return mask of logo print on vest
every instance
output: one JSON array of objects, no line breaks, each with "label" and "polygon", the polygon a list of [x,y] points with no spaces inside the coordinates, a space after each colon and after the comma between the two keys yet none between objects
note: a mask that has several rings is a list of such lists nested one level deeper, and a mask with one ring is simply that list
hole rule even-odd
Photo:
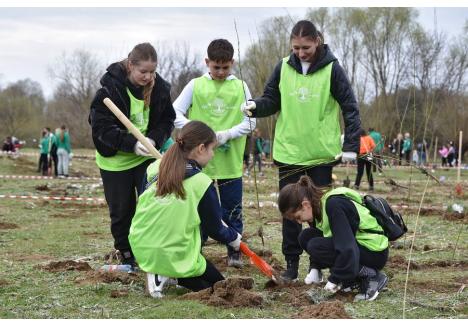
[{"label": "logo print on vest", "polygon": [[305,87],[301,87],[289,94],[292,96],[297,97],[297,100],[302,103],[309,102],[311,102],[310,101],[312,97],[316,97],[320,96],[318,94],[314,94],[309,88]]},{"label": "logo print on vest", "polygon": [[137,113],[132,115],[131,117],[132,123],[133,121],[135,125],[140,126],[144,124],[144,117],[143,112],[139,112]]}]

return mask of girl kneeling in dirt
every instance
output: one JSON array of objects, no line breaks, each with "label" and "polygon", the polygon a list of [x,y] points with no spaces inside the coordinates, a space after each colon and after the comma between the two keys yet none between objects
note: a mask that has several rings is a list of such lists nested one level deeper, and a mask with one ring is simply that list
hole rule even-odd
[{"label": "girl kneeling in dirt", "polygon": [[383,231],[375,218],[371,216],[367,208],[360,204],[362,200],[358,192],[348,188],[342,187],[325,192],[315,186],[308,176],[302,176],[297,183],[287,185],[280,191],[278,201],[279,210],[286,218],[299,223],[307,222],[312,226],[302,231],[298,238],[301,247],[310,255],[311,269],[305,280],[306,284],[323,282],[321,269],[330,267],[330,275],[324,289],[333,293],[340,290],[349,291],[359,286],[360,292],[355,298],[359,300],[374,300],[387,283],[389,278],[380,270],[385,266],[388,256],[388,238],[381,234],[371,233],[373,231]]},{"label": "girl kneeling in dirt", "polygon": [[210,287],[215,283],[224,279],[220,272],[201,253],[201,228],[213,239],[231,246],[235,251],[239,251],[241,237],[233,228],[224,226],[221,220],[222,213],[217,194],[212,181],[202,170],[212,158],[217,141],[215,132],[203,122],[193,121],[183,127],[175,142],[164,155],[162,159],[155,162],[148,169],[148,180],[153,181],[140,197],[130,230],[129,239],[133,253],[140,268],[147,273],[147,281],[154,283],[150,278],[155,274],[177,279],[179,284],[195,292]]}]

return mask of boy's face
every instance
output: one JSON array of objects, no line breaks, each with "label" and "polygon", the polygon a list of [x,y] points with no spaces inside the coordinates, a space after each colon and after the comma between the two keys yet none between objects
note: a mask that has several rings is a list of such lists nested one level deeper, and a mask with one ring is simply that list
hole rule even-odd
[{"label": "boy's face", "polygon": [[209,70],[209,72],[213,80],[224,80],[230,75],[234,60],[231,60],[226,62],[214,61],[207,58],[205,60],[207,66]]}]

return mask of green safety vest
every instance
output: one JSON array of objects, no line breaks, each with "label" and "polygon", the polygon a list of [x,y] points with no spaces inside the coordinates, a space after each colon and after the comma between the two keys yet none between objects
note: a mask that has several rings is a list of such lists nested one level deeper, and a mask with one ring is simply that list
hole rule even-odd
[{"label": "green safety vest", "polygon": [[[229,129],[243,121],[243,115],[239,108],[245,100],[244,98],[243,81],[235,79],[220,81],[208,79],[205,75],[195,79],[192,100],[192,105],[189,111],[188,118],[191,120],[198,120],[204,122],[215,131],[220,131]],[[242,176],[243,170],[243,156],[245,147],[246,137],[242,136],[228,141],[229,148],[216,148],[213,158],[202,171],[213,179],[223,179],[238,178]]]},{"label": "green safety vest", "polygon": [[[212,182],[210,178],[201,171],[193,176],[184,180],[183,184],[186,194],[186,200],[179,199],[173,194],[162,197],[156,196],[156,182],[146,189],[139,199],[128,237],[133,253],[139,266],[143,271],[175,278],[183,278],[200,276],[206,271],[206,261],[201,252],[200,218],[197,210],[199,202]],[[152,167],[159,171],[160,159]]]},{"label": "green safety vest", "polygon": [[[101,156],[97,150],[96,152],[96,163],[100,169],[110,171],[122,171],[127,170],[139,165],[145,161],[153,158],[137,155],[131,151],[131,153],[120,151],[118,151],[114,156],[108,157]],[[130,120],[134,125],[142,134],[146,133],[149,120],[149,108],[145,108],[144,101],[134,97],[127,87],[127,93],[130,99]]]},{"label": "green safety vest", "polygon": [[329,197],[335,195],[343,195],[350,199],[354,204],[357,210],[360,219],[358,231],[356,233],[356,240],[361,245],[372,251],[384,251],[388,246],[388,239],[386,235],[366,232],[360,230],[369,230],[383,232],[382,228],[374,217],[370,213],[368,209],[363,204],[362,199],[359,193],[351,189],[344,187],[339,187],[324,194],[321,200],[322,214],[322,220],[316,223],[317,228],[323,232],[324,237],[332,237],[332,232],[330,228],[328,216],[326,212],[326,202]]},{"label": "green safety vest", "polygon": [[306,75],[300,74],[287,63],[289,56],[283,59],[279,87],[281,95],[281,110],[276,125],[273,149],[273,158],[279,162],[294,165],[317,165],[333,161],[336,155],[341,152],[341,143],[340,138],[341,132],[339,120],[339,105],[330,93],[330,86],[332,63],[313,73]]}]

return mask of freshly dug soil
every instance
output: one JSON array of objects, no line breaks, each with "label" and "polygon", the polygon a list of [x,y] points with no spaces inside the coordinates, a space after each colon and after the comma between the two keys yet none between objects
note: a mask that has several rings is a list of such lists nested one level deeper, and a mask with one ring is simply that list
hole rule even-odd
[{"label": "freshly dug soil", "polygon": [[73,271],[71,270],[83,271],[87,271],[92,270],[91,266],[88,263],[84,262],[77,262],[72,260],[68,260],[66,261],[50,262],[50,263],[44,266],[37,266],[40,268],[50,272]]},{"label": "freshly dug soil", "polygon": [[9,285],[9,282],[5,280],[1,279],[0,280],[0,287],[3,286]]},{"label": "freshly dug soil", "polygon": [[344,305],[341,301],[335,300],[320,303],[316,305],[312,305],[306,306],[301,308],[300,312],[293,316],[293,318],[304,319],[311,319],[309,318],[318,319],[349,319],[351,318],[348,314],[344,308]]},{"label": "freshly dug soil", "polygon": [[188,293],[181,296],[182,299],[193,300],[197,300],[209,305],[227,308],[238,307],[249,307],[260,306],[263,302],[263,297],[259,294],[251,291],[254,282],[252,278],[244,277],[234,277],[236,278],[231,278],[218,282],[214,285],[213,289],[209,288],[201,291]]},{"label": "freshly dug soil", "polygon": [[112,290],[110,294],[111,299],[112,298],[127,297],[128,295],[128,290]]},{"label": "freshly dug soil", "polygon": [[[394,255],[396,256],[390,256],[387,262],[386,266],[389,268],[393,268],[398,269],[405,270],[407,269],[408,261],[403,257],[399,255]],[[410,265],[410,270],[416,270],[421,269],[419,265],[412,261]]]},{"label": "freshly dug soil", "polygon": [[20,227],[16,224],[12,223],[0,222],[0,229],[15,229]]},{"label": "freshly dug soil", "polygon": [[446,212],[444,216],[445,221],[446,220],[453,221],[459,221],[464,223],[464,224],[468,223],[468,213],[449,212]]}]

